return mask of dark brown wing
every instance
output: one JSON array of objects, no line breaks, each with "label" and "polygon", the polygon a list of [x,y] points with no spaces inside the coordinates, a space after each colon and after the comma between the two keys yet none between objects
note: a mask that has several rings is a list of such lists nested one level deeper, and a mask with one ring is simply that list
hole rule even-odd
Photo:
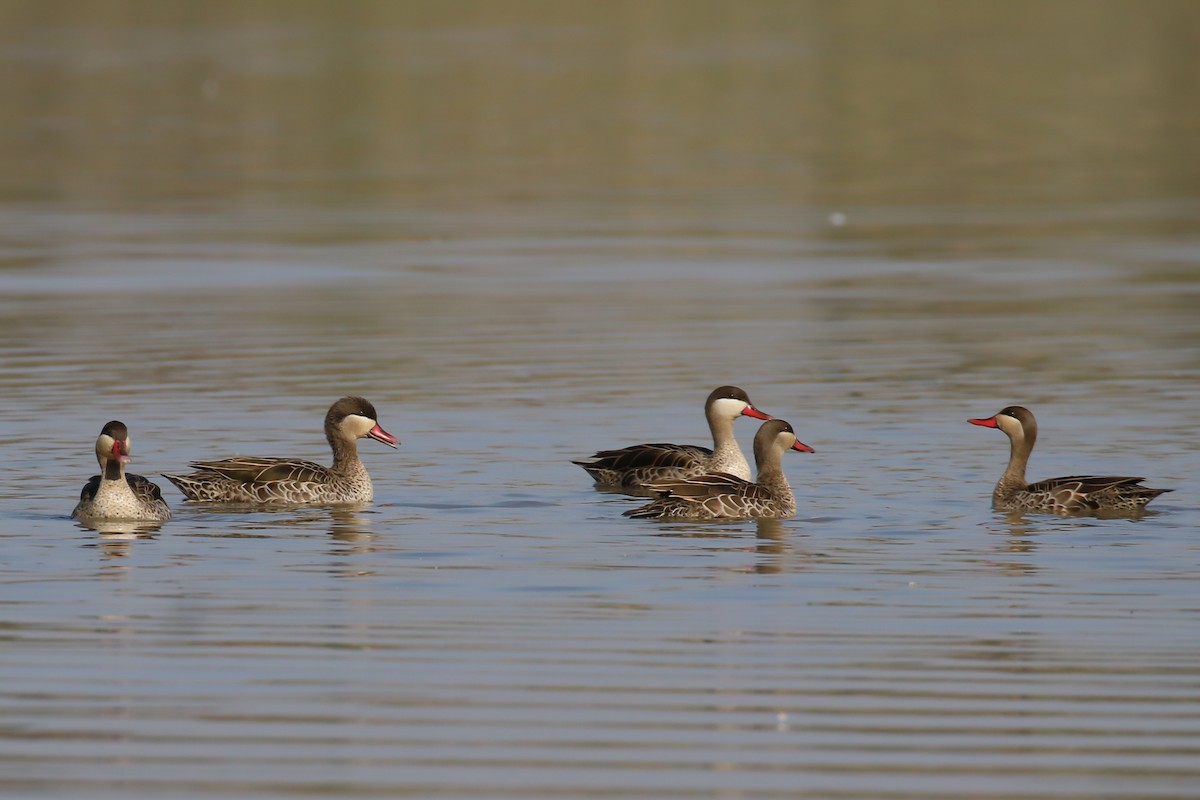
[{"label": "dark brown wing", "polygon": [[1027,491],[1046,491],[1053,492],[1065,489],[1079,493],[1088,494],[1111,490],[1123,487],[1134,487],[1145,479],[1141,477],[1100,476],[1066,476],[1043,480],[1028,486]]},{"label": "dark brown wing", "polygon": [[128,484],[138,498],[144,502],[151,503],[165,502],[160,489],[156,484],[149,479],[141,475],[126,473],[126,479]]},{"label": "dark brown wing", "polygon": [[597,451],[588,462],[574,462],[582,466],[623,472],[645,468],[686,467],[712,457],[712,450],[700,446],[663,443],[647,443],[614,450]]},{"label": "dark brown wing", "polygon": [[721,495],[739,497],[757,500],[769,500],[773,497],[768,490],[757,484],[727,473],[718,472],[701,475],[686,479],[648,484],[646,488],[663,496],[670,496],[688,500],[698,501]]},{"label": "dark brown wing", "polygon": [[289,459],[237,457],[217,461],[191,462],[192,467],[203,472],[209,472],[228,479],[244,483],[271,483],[291,481],[300,482],[323,482],[328,480],[329,472],[326,467],[312,462]]},{"label": "dark brown wing", "polygon": [[1049,496],[1060,510],[1070,511],[1088,509],[1093,510],[1126,506],[1141,506],[1165,491],[1139,485],[1145,478],[1124,476],[1065,476],[1045,480],[1029,485],[1025,491],[1031,494]]},{"label": "dark brown wing", "polygon": [[658,494],[657,499],[647,505],[624,512],[625,516],[634,518],[683,519],[720,519],[780,515],[778,501],[767,488],[726,473],[709,473],[692,478],[657,482],[645,488]]},{"label": "dark brown wing", "polygon": [[96,475],[91,477],[81,490],[80,499],[81,502],[94,499],[98,490],[102,479],[102,475]]}]

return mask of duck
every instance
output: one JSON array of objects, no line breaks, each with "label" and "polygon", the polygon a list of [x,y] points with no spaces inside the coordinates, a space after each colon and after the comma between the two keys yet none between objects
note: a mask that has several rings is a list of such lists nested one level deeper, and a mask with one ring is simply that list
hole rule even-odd
[{"label": "duck", "polygon": [[171,511],[163,497],[159,486],[144,476],[126,472],[126,466],[132,459],[130,452],[130,438],[127,426],[118,419],[106,423],[96,441],[94,450],[102,473],[90,478],[81,491],[79,502],[71,513],[71,518],[86,522],[121,521],[165,522],[171,518]]},{"label": "duck", "polygon": [[333,462],[330,468],[310,461],[287,458],[236,457],[213,461],[196,461],[189,464],[196,471],[183,475],[164,474],[189,500],[231,504],[277,504],[300,505],[365,504],[374,500],[373,486],[368,473],[358,456],[357,439],[370,438],[393,448],[400,444],[398,439],[380,427],[374,406],[363,397],[347,396],[339,399],[329,408],[324,421],[325,435],[333,454]]},{"label": "duck", "polygon": [[1061,514],[1072,514],[1102,512],[1137,512],[1155,498],[1172,489],[1155,489],[1140,485],[1144,478],[1113,476],[1070,476],[1048,479],[1031,484],[1025,481],[1026,466],[1037,438],[1038,427],[1033,413],[1023,406],[1009,406],[990,417],[967,420],[972,425],[998,429],[1008,436],[1011,446],[1009,463],[993,491],[993,508],[1004,511],[1023,511]]},{"label": "duck", "polygon": [[794,494],[782,469],[782,455],[789,450],[812,453],[816,450],[798,440],[791,425],[782,419],[772,419],[763,423],[755,435],[753,447],[758,479],[753,482],[729,473],[716,472],[688,478],[649,484],[647,488],[659,496],[649,504],[624,512],[625,516],[633,518],[700,520],[748,518],[781,519],[793,516],[797,508]]},{"label": "duck", "polygon": [[734,436],[732,423],[742,416],[768,421],[771,416],[757,409],[742,388],[727,385],[714,389],[706,399],[704,409],[713,441],[713,449],[700,446],[663,443],[638,444],[619,449],[599,451],[588,459],[572,461],[593,476],[598,488],[613,490],[636,496],[649,496],[648,484],[677,480],[709,473],[723,472],[747,480],[751,478],[750,467]]}]

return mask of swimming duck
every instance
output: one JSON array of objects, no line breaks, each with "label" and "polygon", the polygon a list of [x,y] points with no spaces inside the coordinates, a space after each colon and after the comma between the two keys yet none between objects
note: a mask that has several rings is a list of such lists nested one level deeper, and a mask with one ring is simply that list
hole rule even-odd
[{"label": "swimming duck", "polygon": [[625,516],[636,518],[682,519],[698,520],[736,518],[786,518],[795,515],[796,505],[794,495],[782,469],[782,454],[788,450],[813,453],[814,449],[798,440],[791,425],[783,420],[773,419],[764,423],[756,434],[753,447],[758,476],[756,482],[752,482],[731,474],[718,472],[672,481],[665,481],[647,485],[648,489],[658,494],[658,498],[647,505],[625,512]]},{"label": "swimming duck", "polygon": [[373,487],[367,471],[358,456],[357,439],[368,437],[394,448],[400,441],[379,426],[375,408],[362,397],[342,397],[330,407],[324,422],[325,435],[333,452],[333,464],[329,467],[303,460],[284,458],[235,457],[216,461],[197,461],[190,464],[196,471],[186,475],[164,475],[190,500],[240,504],[353,504],[370,502],[373,498]]},{"label": "swimming duck", "polygon": [[733,434],[733,424],[741,415],[768,421],[771,417],[755,408],[744,390],[733,386],[722,386],[712,391],[705,402],[705,413],[713,440],[713,449],[699,446],[662,443],[639,444],[620,449],[599,451],[588,460],[572,461],[587,471],[601,487],[619,490],[627,494],[647,495],[646,484],[676,480],[708,473],[723,472],[748,480],[751,476],[749,465]]},{"label": "swimming duck", "polygon": [[1072,476],[1053,478],[1030,484],[1025,481],[1026,466],[1037,437],[1037,424],[1034,416],[1027,408],[1010,405],[991,417],[967,420],[974,425],[999,429],[1009,437],[1011,446],[1010,460],[993,493],[993,505],[996,509],[1064,514],[1109,511],[1125,512],[1138,510],[1159,495],[1172,490],[1150,488],[1139,485],[1145,478],[1106,476]]},{"label": "swimming duck", "polygon": [[92,477],[82,489],[79,501],[70,517],[84,521],[167,521],[172,515],[157,485],[145,477],[137,474],[127,474],[125,465],[131,461],[129,432],[125,423],[116,420],[106,423],[95,443],[95,452],[102,473]]}]

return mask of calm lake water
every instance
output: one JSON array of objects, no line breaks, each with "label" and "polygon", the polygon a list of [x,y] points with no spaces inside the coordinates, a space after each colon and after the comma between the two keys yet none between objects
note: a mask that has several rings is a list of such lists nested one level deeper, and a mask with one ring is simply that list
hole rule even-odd
[{"label": "calm lake water", "polygon": [[[215,2],[115,8],[69,0],[0,7],[0,430],[8,472],[0,490],[0,791],[5,797],[432,796],[451,798],[1186,798],[1200,787],[1200,446],[1195,435],[1200,394],[1200,7],[1192,3],[354,3]],[[103,422],[118,417],[131,427],[135,471],[155,476],[197,459],[240,454],[329,458],[319,425],[331,401],[350,392],[370,398],[401,449],[361,444],[377,493],[370,508],[257,511],[190,506],[161,478],[176,517],[158,531],[98,533],[69,520]],[[721,383],[742,385],[760,408],[790,421],[816,454],[786,454],[801,511],[789,521],[659,525],[621,517],[637,500],[597,492],[570,459],[640,441],[706,442],[702,400]],[[1087,472],[1146,475],[1148,485],[1175,488],[1139,519],[1009,517],[988,508],[1008,451],[1003,435],[965,424],[1015,402],[1035,410],[1042,430],[1030,477]],[[748,451],[755,423],[736,426]]]}]

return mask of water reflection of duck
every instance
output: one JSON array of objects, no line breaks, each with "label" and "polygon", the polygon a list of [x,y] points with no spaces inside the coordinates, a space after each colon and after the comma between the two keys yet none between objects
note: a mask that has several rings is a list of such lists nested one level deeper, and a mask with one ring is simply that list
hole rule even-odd
[{"label": "water reflection of duck", "polygon": [[744,390],[733,386],[722,386],[710,393],[705,404],[705,413],[713,440],[713,449],[698,446],[661,443],[638,444],[620,449],[599,451],[588,460],[572,461],[587,471],[601,487],[613,488],[631,494],[646,495],[645,484],[678,480],[708,473],[725,472],[746,480],[750,479],[750,467],[733,434],[733,422],[742,415],[768,421],[771,417],[755,408]]},{"label": "water reflection of duck", "polygon": [[216,461],[197,461],[190,464],[196,471],[186,475],[164,475],[191,500],[231,503],[270,504],[277,503],[296,504],[363,503],[373,500],[373,487],[367,471],[358,456],[357,440],[366,436],[394,448],[398,446],[399,440],[378,426],[376,409],[362,397],[342,397],[331,406],[325,418],[324,431],[333,453],[333,464],[329,467],[303,460],[280,458],[235,457]]},{"label": "water reflection of duck", "polygon": [[1144,478],[1108,476],[1072,476],[1053,478],[1030,484],[1025,482],[1025,469],[1037,437],[1037,424],[1033,414],[1022,406],[1010,406],[988,418],[968,420],[971,424],[999,429],[1009,437],[1011,446],[1010,460],[993,493],[993,506],[1000,510],[1020,510],[1061,514],[1103,511],[1128,512],[1139,510],[1156,497],[1171,489],[1155,489],[1139,485]]},{"label": "water reflection of duck", "polygon": [[102,473],[92,477],[82,489],[80,499],[70,516],[86,523],[111,520],[162,522],[170,519],[171,513],[157,485],[144,476],[125,473],[125,465],[131,461],[129,432],[125,423],[114,420],[105,425],[95,443],[95,452]]},{"label": "water reflection of duck", "polygon": [[648,485],[649,490],[660,493],[659,497],[650,504],[625,512],[626,516],[637,518],[683,519],[760,518],[786,518],[795,514],[796,506],[794,495],[782,467],[782,456],[785,451],[815,452],[812,448],[798,440],[790,424],[782,420],[775,419],[764,422],[754,438],[754,454],[758,474],[755,483],[727,473],[714,473],[673,481],[666,481]]}]

